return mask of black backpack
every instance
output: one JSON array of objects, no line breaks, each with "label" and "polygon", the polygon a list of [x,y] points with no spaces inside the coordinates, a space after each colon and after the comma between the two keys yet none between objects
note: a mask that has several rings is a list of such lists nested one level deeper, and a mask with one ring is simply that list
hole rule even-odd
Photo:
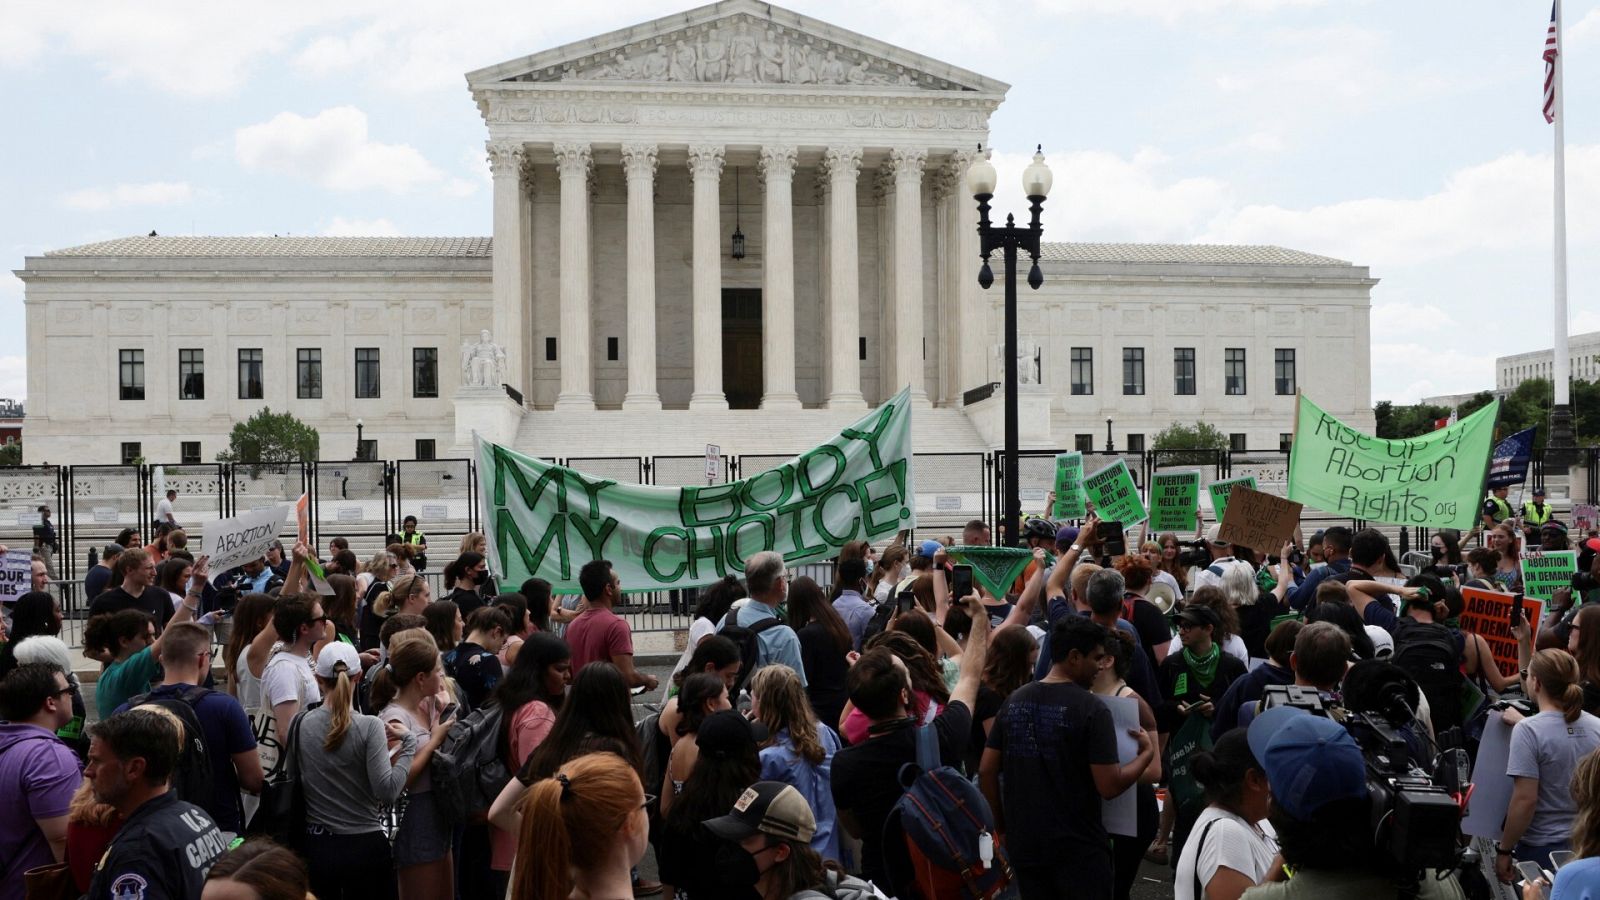
[{"label": "black backpack", "polygon": [[1393,634],[1396,649],[1391,662],[1414,679],[1428,702],[1431,720],[1436,734],[1441,734],[1450,728],[1462,726],[1461,697],[1464,681],[1460,668],[1460,647],[1455,633],[1442,624],[1420,622],[1404,616],[1399,621]]},{"label": "black backpack", "polygon": [[731,639],[738,645],[740,652],[741,668],[735,684],[729,690],[730,699],[736,699],[743,689],[756,668],[760,653],[759,634],[769,629],[783,625],[783,621],[775,616],[763,619],[749,627],[737,625],[737,611],[731,611],[719,633]]},{"label": "black backpack", "polygon": [[501,753],[503,712],[500,706],[492,703],[456,720],[434,752],[429,763],[435,799],[441,818],[453,825],[480,819],[513,776]]},{"label": "black backpack", "polygon": [[[170,781],[171,790],[180,799],[198,806],[214,816],[217,812],[210,753],[196,709],[199,702],[214,691],[198,686],[185,686],[175,695],[153,697],[149,692],[130,698],[127,704],[128,709],[149,705],[158,706],[174,714],[184,724],[183,749],[179,756]],[[233,802],[238,804],[238,796],[234,793]]]}]

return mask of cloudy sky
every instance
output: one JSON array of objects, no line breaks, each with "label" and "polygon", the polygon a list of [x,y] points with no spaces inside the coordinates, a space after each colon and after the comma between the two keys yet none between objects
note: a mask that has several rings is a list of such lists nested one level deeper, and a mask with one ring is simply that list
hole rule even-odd
[{"label": "cloudy sky", "polygon": [[[1269,243],[1352,260],[1383,280],[1373,293],[1373,399],[1405,400],[1490,386],[1494,356],[1550,346],[1552,132],[1539,114],[1548,0],[1456,0],[1450,4],[1333,0],[1019,0],[1005,9],[954,0],[793,0],[796,11],[1001,79],[1014,86],[991,126],[1002,171],[1019,171],[1022,152],[1042,142],[1056,175],[1045,232],[1053,240]],[[613,0],[607,4],[397,0],[283,0],[270,4],[95,0],[70,4],[9,0],[0,21],[0,95],[7,99],[7,138],[0,142],[0,396],[24,396],[23,285],[9,273],[31,253],[129,234],[488,234],[491,204],[482,123],[465,89],[464,72],[686,8],[673,3]],[[1566,82],[1571,331],[1600,328],[1600,0],[1567,0]]]}]

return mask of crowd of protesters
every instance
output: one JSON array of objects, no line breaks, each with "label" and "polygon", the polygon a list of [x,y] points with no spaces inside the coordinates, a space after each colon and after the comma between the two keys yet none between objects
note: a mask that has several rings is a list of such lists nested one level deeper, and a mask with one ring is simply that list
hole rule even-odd
[{"label": "crowd of protesters", "polygon": [[[22,801],[0,807],[0,900],[36,896],[323,898],[803,898],[938,897],[925,851],[907,837],[902,801],[917,771],[963,778],[996,851],[974,866],[999,872],[962,896],[1129,898],[1142,864],[1169,865],[1178,898],[1489,896],[1491,878],[1564,897],[1600,896],[1600,630],[1599,537],[1575,536],[1547,513],[1530,535],[1490,497],[1482,535],[1432,534],[1430,565],[1401,565],[1381,531],[1336,527],[1265,550],[1227,544],[1214,524],[1193,537],[1141,534],[1112,556],[1092,513],[1078,526],[1030,519],[1023,535],[1032,557],[1009,590],[954,596],[956,549],[992,542],[988,526],[974,520],[958,538],[845,546],[825,587],[766,551],[697,594],[685,647],[652,713],[639,721],[630,694],[663,686],[636,659],[620,571],[603,559],[582,564],[575,599],[534,578],[510,593],[490,573],[483,534],[468,534],[442,570],[446,592],[435,598],[424,576],[429,544],[414,522],[364,563],[337,537],[325,554],[298,544],[214,577],[172,520],[147,547],[130,533],[96,565],[82,652],[101,666],[89,714],[44,570],[11,609],[0,668],[0,795]],[[1367,759],[1345,723],[1374,683],[1398,684],[1406,715],[1391,725],[1422,753],[1475,742],[1490,715],[1510,727],[1508,810],[1488,865],[1409,871],[1385,854],[1383,823],[1374,831]],[[1520,625],[1518,672],[1500,672],[1484,638],[1461,628],[1461,587],[1514,588],[1521,545],[1578,549],[1581,578],[1557,595],[1537,635]],[[478,812],[460,810],[450,762],[477,730],[501,774]],[[293,781],[304,801],[290,833],[261,829],[274,792]],[[1321,708],[1268,703],[1292,688]],[[639,874],[653,852],[660,883]]]}]

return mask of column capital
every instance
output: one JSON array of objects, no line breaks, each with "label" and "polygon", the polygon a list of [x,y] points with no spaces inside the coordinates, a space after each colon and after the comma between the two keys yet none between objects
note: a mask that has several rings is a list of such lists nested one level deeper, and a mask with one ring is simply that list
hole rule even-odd
[{"label": "column capital", "polygon": [[553,147],[557,168],[562,178],[586,178],[592,168],[592,153],[589,143],[556,143]]},{"label": "column capital", "polygon": [[524,143],[512,141],[490,141],[486,143],[487,157],[493,176],[518,175],[526,159],[526,149]]},{"label": "column capital", "polygon": [[860,170],[862,159],[862,147],[830,147],[823,153],[821,169],[827,173],[827,177],[836,182],[841,181],[855,182]]},{"label": "column capital", "polygon": [[703,177],[716,178],[720,176],[724,163],[725,147],[721,145],[700,144],[690,146],[688,152],[688,167],[692,177],[697,179]]},{"label": "column capital", "polygon": [[939,167],[931,180],[935,201],[942,201],[964,190],[966,173],[978,155],[974,150],[959,150],[951,153],[943,165]]},{"label": "column capital", "polygon": [[636,178],[653,179],[657,170],[658,148],[654,143],[628,143],[622,145],[621,152],[624,169],[629,180]]},{"label": "column capital", "polygon": [[758,167],[765,180],[770,181],[778,179],[791,179],[796,165],[797,155],[797,147],[790,145],[763,146],[760,153]]},{"label": "column capital", "polygon": [[933,201],[937,203],[943,202],[956,193],[958,186],[962,183],[962,179],[952,166],[940,166],[932,172],[928,179]]},{"label": "column capital", "polygon": [[519,170],[520,176],[520,185],[524,194],[530,197],[535,194],[537,182],[534,162],[531,154],[525,153]]},{"label": "column capital", "polygon": [[895,148],[890,151],[888,164],[897,182],[903,179],[915,182],[919,181],[927,159],[927,151],[920,148]]},{"label": "column capital", "polygon": [[895,184],[895,175],[889,164],[886,162],[873,173],[872,185],[874,199],[881,201],[893,195]]}]

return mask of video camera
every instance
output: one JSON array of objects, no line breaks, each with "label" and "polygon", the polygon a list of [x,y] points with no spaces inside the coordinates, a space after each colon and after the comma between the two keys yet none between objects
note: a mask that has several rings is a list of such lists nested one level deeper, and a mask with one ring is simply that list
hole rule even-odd
[{"label": "video camera", "polygon": [[1177,560],[1179,565],[1186,568],[1193,567],[1199,567],[1203,568],[1210,565],[1212,561],[1212,557],[1205,542],[1196,540],[1194,541],[1178,541],[1179,549]]},{"label": "video camera", "polygon": [[1460,810],[1453,794],[1468,779],[1466,753],[1452,749],[1440,755],[1431,774],[1412,761],[1414,742],[1399,729],[1416,718],[1402,689],[1381,697],[1377,713],[1353,712],[1337,706],[1331,708],[1314,688],[1295,685],[1276,685],[1265,688],[1262,710],[1283,706],[1295,707],[1340,723],[1360,747],[1366,765],[1372,828],[1377,847],[1402,869],[1420,872],[1424,869],[1453,870],[1468,862],[1458,842]]}]

